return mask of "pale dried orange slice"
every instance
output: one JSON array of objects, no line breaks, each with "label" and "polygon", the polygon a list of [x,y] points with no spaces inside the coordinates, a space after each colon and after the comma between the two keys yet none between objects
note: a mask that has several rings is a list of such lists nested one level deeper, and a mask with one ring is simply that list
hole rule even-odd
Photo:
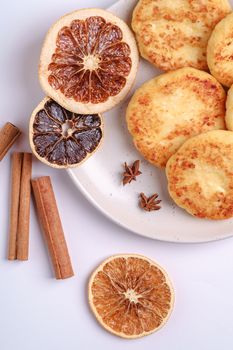
[{"label": "pale dried orange slice", "polygon": [[138,338],[149,334],[161,328],[166,322],[171,313],[174,299],[174,294],[172,286],[167,274],[158,264],[143,256],[134,254],[114,255],[103,262],[92,275],[89,282],[89,301],[91,308],[100,324],[107,330],[123,338]]},{"label": "pale dried orange slice", "polygon": [[76,113],[100,113],[111,108],[121,101],[129,91],[135,79],[138,63],[138,52],[136,43],[133,35],[126,23],[119,18],[104,10],[98,9],[83,9],[68,14],[58,20],[50,29],[45,39],[40,58],[39,75],[41,85],[46,94],[52,98],[65,108]]},{"label": "pale dried orange slice", "polygon": [[37,158],[48,165],[57,168],[65,168],[78,166],[86,160],[96,151],[100,144],[103,137],[103,124],[101,116],[97,114],[88,114],[86,115],[73,113],[65,109],[53,100],[47,97],[40,102],[33,112],[30,120],[29,133],[30,144],[33,152]]}]

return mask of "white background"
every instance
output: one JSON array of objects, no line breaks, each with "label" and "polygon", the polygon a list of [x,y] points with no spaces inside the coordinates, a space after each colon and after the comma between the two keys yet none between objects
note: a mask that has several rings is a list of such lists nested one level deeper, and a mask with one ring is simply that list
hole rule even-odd
[{"label": "white background", "polygon": [[[169,244],[151,240],[137,236],[117,226],[97,212],[77,190],[66,172],[53,170],[34,160],[33,165],[33,176],[51,175],[76,277],[62,281],[55,280],[51,266],[32,203],[30,233],[30,258],[28,262],[6,261],[8,230],[10,162],[9,153],[0,164],[0,293],[0,350],[78,350],[95,349],[99,350],[144,349],[206,350],[233,349],[233,239],[206,244],[187,245]],[[90,273],[101,261],[111,254],[124,253],[141,253],[159,262],[168,272],[174,284],[176,296],[174,311],[167,325],[157,333],[138,340],[123,340],[108,333],[98,325],[89,309],[87,299],[87,284]],[[58,0],[54,1],[42,0],[31,1],[22,0],[13,2],[5,1],[1,4],[0,17],[0,41],[1,45],[0,64],[0,127],[7,121],[11,121],[21,128],[24,134],[13,148],[19,151],[29,151],[27,138],[28,128],[28,120],[32,110],[43,96],[37,77],[37,64],[43,38],[50,25],[63,14],[82,7],[108,7],[114,2],[110,0]],[[169,226],[169,218],[164,224]]]}]

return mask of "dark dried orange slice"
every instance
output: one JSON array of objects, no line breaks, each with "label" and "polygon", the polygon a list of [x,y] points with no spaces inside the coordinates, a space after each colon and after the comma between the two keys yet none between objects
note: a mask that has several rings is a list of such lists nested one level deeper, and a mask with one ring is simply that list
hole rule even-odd
[{"label": "dark dried orange slice", "polygon": [[93,154],[98,148],[103,137],[103,124],[101,116],[98,114],[77,114],[69,111],[60,106],[57,102],[47,97],[48,98],[43,99],[33,112],[30,121],[30,136],[29,134],[31,148],[36,157],[48,165],[58,168],[65,168],[78,166]]},{"label": "dark dried orange slice", "polygon": [[100,113],[111,108],[121,101],[126,95],[130,89],[135,79],[138,63],[138,52],[134,36],[125,22],[107,11],[98,9],[84,9],[66,15],[58,20],[50,29],[45,39],[40,58],[39,75],[41,85],[46,94],[52,98],[65,108],[76,113]]},{"label": "dark dried orange slice", "polygon": [[172,286],[167,274],[158,264],[143,256],[134,254],[126,254],[122,255],[116,255],[109,258],[102,263],[91,276],[89,284],[89,300],[90,306],[97,319],[104,328],[114,334],[124,338],[138,338],[149,334],[161,328],[167,321],[172,311],[174,299],[174,294]]}]

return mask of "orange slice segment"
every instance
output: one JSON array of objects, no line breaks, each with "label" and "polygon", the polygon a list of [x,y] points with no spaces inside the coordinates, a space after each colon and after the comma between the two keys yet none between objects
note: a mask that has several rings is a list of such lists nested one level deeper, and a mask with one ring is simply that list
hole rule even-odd
[{"label": "orange slice segment", "polygon": [[138,53],[136,43],[133,35],[128,26],[119,18],[106,11],[98,9],[84,9],[69,14],[61,18],[52,26],[47,35],[41,53],[39,71],[39,76],[42,87],[48,96],[52,98],[65,108],[76,113],[98,113],[110,109],[123,99],[133,84],[136,74],[138,62]]},{"label": "orange slice segment", "polygon": [[138,338],[149,334],[161,328],[166,322],[171,313],[174,299],[174,294],[172,286],[166,272],[157,264],[151,260],[143,256],[131,254],[113,256],[103,262],[92,275],[89,282],[89,301],[91,309],[99,322],[105,329],[123,338]]}]

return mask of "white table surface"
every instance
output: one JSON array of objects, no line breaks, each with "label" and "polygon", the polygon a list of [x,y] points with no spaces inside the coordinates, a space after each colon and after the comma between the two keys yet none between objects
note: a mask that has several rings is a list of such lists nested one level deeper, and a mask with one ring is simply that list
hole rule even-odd
[{"label": "white table surface", "polygon": [[[8,231],[10,159],[8,154],[0,164],[0,221],[1,225],[0,236],[0,350],[84,350],[88,349],[103,350],[131,350],[157,349],[162,350],[206,350],[233,349],[233,238],[209,244],[183,245],[162,243],[137,236],[117,226],[97,212],[77,190],[66,172],[50,169],[34,159],[33,166],[33,176],[51,175],[76,277],[62,281],[55,280],[33,205],[31,206],[30,243],[30,258],[28,262],[10,262],[6,260]],[[167,325],[157,333],[138,340],[124,340],[110,334],[99,326],[89,309],[87,299],[87,283],[90,273],[102,260],[111,255],[124,252],[143,254],[159,262],[168,272],[174,284],[176,296],[174,311]],[[24,134],[14,147],[14,150],[29,151],[27,136],[28,130],[28,120],[31,112],[43,96],[37,77],[37,67],[41,44],[46,31],[55,20],[65,13],[83,7],[106,7],[112,4],[113,0],[53,0],[22,0],[1,2],[0,19],[0,41],[1,45],[0,66],[1,71],[0,88],[0,127],[7,121],[11,121],[21,128]]]}]

